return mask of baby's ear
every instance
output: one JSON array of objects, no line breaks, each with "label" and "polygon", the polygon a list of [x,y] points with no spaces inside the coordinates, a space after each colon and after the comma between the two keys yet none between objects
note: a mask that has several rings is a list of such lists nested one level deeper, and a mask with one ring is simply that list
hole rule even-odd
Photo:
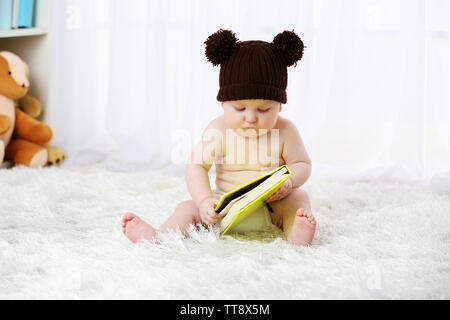
[{"label": "baby's ear", "polygon": [[285,65],[289,67],[295,64],[302,59],[303,55],[303,51],[305,47],[301,39],[296,35],[294,31],[285,31],[281,33],[274,37],[273,44],[280,55]]},{"label": "baby's ear", "polygon": [[206,46],[205,54],[208,60],[215,66],[223,63],[229,59],[236,50],[237,46],[238,40],[233,32],[229,30],[224,30],[220,29],[220,30],[213,34],[209,36],[205,42]]}]

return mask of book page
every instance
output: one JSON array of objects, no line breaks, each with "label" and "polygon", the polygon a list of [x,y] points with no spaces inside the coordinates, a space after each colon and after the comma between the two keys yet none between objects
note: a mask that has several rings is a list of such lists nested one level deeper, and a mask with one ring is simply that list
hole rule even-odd
[{"label": "book page", "polygon": [[266,191],[279,182],[283,179],[287,171],[286,167],[276,172],[269,178],[261,184],[249,192],[236,202],[232,206],[229,210],[227,215],[223,219],[221,222],[221,227],[226,226],[231,222],[237,212],[262,195]]},{"label": "book page", "polygon": [[247,192],[247,193],[237,198],[236,198],[229,202],[227,206],[219,212],[218,213],[220,217],[222,217],[226,215],[229,211],[232,206],[237,202],[247,195],[250,192]]},{"label": "book page", "polygon": [[253,182],[249,184],[244,187],[241,187],[237,190],[230,194],[226,195],[223,196],[224,199],[221,203],[220,207],[216,208],[216,212],[222,212],[223,209],[228,206],[230,202],[238,198],[240,198],[244,195],[248,194],[248,192],[255,188],[255,187],[259,185],[270,177],[273,173],[269,175],[264,175]]}]

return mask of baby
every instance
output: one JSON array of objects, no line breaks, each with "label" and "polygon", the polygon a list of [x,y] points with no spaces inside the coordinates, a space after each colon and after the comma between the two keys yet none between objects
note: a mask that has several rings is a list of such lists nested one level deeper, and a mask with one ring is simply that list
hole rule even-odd
[{"label": "baby", "polygon": [[[271,43],[260,41],[251,41],[239,42],[231,31],[221,29],[212,35],[205,41],[207,58],[214,65],[221,65],[220,76],[220,90],[217,97],[218,101],[222,102],[223,114],[209,123],[203,134],[202,140],[193,152],[186,167],[186,182],[192,200],[180,203],[165,223],[157,230],[132,213],[126,213],[121,221],[124,234],[133,242],[144,240],[154,242],[157,234],[178,229],[186,235],[189,224],[215,225],[220,219],[214,209],[221,197],[226,193],[282,165],[287,165],[292,175],[285,182],[280,189],[267,200],[268,205],[245,220],[240,232],[255,230],[259,229],[268,223],[272,223],[283,231],[288,241],[295,245],[310,245],[313,239],[317,223],[311,213],[310,201],[306,192],[300,188],[309,178],[311,171],[311,162],[297,129],[293,123],[278,115],[282,110],[282,104],[286,104],[287,67],[293,65],[302,58],[304,46],[300,38],[293,32],[285,31],[277,35]],[[216,167],[216,187],[214,191],[210,187],[208,173],[213,163]]]}]

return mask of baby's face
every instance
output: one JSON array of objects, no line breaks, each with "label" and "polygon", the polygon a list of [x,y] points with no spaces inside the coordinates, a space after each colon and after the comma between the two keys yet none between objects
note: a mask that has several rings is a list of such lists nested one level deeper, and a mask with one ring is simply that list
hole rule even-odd
[{"label": "baby's face", "polygon": [[242,100],[228,101],[221,103],[224,110],[224,115],[227,127],[235,130],[238,134],[246,136],[248,135],[252,135],[256,132],[258,136],[263,133],[266,133],[274,127],[277,121],[279,112],[281,111],[281,103],[276,101],[257,99],[253,99],[249,100]]}]

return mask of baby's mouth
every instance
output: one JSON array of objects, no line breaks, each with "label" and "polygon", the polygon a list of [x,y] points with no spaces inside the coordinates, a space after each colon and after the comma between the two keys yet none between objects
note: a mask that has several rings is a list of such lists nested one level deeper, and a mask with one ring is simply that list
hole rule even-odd
[{"label": "baby's mouth", "polygon": [[241,127],[236,131],[238,135],[244,136],[247,137],[255,137],[259,136],[259,130],[255,127]]}]

